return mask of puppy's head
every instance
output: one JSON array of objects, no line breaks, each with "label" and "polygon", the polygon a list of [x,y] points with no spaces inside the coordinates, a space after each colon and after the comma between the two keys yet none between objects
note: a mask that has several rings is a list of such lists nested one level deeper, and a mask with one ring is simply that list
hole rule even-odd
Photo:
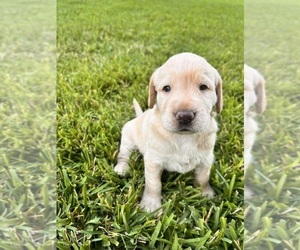
[{"label": "puppy's head", "polygon": [[259,72],[252,68],[246,65],[244,65],[244,113],[247,114],[250,110],[253,105],[256,109],[256,113],[260,114],[260,113],[264,112],[266,106],[265,85],[265,81],[264,79]]},{"label": "puppy's head", "polygon": [[217,113],[220,113],[222,109],[222,81],[217,71],[203,58],[197,55],[190,53],[181,53],[172,57],[164,64],[154,72],[150,79],[148,103],[149,108],[153,108],[155,102],[161,114],[161,117],[164,128],[170,132],[181,133],[194,133],[204,131],[209,127],[212,111],[215,104]]}]

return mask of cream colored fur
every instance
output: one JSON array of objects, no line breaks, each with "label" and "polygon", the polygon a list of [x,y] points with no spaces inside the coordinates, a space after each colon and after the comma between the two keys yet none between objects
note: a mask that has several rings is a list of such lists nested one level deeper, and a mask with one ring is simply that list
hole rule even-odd
[{"label": "cream colored fur", "polygon": [[128,169],[128,160],[133,149],[137,149],[143,154],[145,169],[145,189],[140,206],[151,212],[161,207],[161,175],[163,170],[185,173],[191,170],[195,170],[195,183],[202,186],[203,195],[214,196],[214,192],[209,183],[210,169],[214,159],[213,151],[218,128],[214,116],[213,108],[215,105],[218,114],[222,109],[222,82],[218,73],[203,57],[190,53],[182,53],[174,56],[154,72],[150,80],[148,105],[150,109],[142,113],[139,104],[134,100],[134,105],[137,117],[125,124],[122,130],[122,138],[118,158],[118,162],[114,169],[119,175],[124,175]]}]

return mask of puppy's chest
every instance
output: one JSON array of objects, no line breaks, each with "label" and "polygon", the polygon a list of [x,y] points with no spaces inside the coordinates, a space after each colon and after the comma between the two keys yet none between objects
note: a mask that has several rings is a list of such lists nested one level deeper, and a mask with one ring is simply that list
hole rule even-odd
[{"label": "puppy's chest", "polygon": [[163,168],[169,171],[173,172],[186,173],[192,170],[201,162],[201,158],[200,156],[196,157],[186,157],[182,156],[182,157],[176,159],[176,157],[170,158],[164,161],[163,164]]},{"label": "puppy's chest", "polygon": [[190,144],[186,144],[178,146],[174,149],[174,148],[169,152],[164,152],[167,154],[162,155],[162,161],[164,169],[181,173],[185,173],[195,169],[196,166],[201,163],[201,162],[205,157],[205,152],[199,149],[196,143],[192,143]]}]

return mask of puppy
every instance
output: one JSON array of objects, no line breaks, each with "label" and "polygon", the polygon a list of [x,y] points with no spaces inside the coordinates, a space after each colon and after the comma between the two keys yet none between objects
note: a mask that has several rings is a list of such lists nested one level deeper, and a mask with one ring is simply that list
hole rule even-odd
[{"label": "puppy", "polygon": [[214,116],[213,108],[216,104],[216,112],[220,113],[222,109],[222,81],[218,73],[203,57],[190,53],[182,53],[173,56],[164,64],[153,73],[150,80],[148,102],[149,109],[143,113],[138,103],[134,101],[135,110],[137,117],[125,124],[122,130],[122,135],[120,149],[118,156],[118,163],[113,170],[122,176],[128,169],[128,161],[132,150],[136,149],[143,153],[145,169],[145,188],[141,203],[141,207],[151,212],[161,207],[161,175],[163,170],[185,173],[195,169],[195,184],[202,186],[203,194],[213,198],[214,192],[209,183],[210,169],[214,159],[213,150],[216,138],[217,126]]},{"label": "puppy", "polygon": [[[251,153],[253,145],[255,141],[256,134],[258,130],[258,126],[254,118],[255,114],[260,114],[264,111],[266,107],[265,86],[265,81],[259,72],[252,68],[244,64],[244,174],[246,174],[247,169],[250,164],[252,159],[252,155]],[[245,185],[244,195],[247,199],[252,196],[253,192]],[[251,108],[255,106],[255,112]]]}]

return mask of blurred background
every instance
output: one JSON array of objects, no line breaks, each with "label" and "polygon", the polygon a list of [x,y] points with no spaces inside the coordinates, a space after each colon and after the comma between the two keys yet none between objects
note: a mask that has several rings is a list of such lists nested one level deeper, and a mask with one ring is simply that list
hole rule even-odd
[{"label": "blurred background", "polygon": [[252,199],[246,200],[245,215],[246,240],[245,249],[300,249],[300,205],[299,201],[300,187],[300,146],[299,142],[300,136],[300,19],[300,1],[292,0],[285,1],[273,0],[260,1],[256,0],[245,0],[244,25],[244,56],[245,63],[258,70],[264,77],[266,81],[267,108],[264,113],[255,117],[259,125],[259,130],[253,150],[254,159],[248,172],[246,180],[246,184],[256,193]]}]

